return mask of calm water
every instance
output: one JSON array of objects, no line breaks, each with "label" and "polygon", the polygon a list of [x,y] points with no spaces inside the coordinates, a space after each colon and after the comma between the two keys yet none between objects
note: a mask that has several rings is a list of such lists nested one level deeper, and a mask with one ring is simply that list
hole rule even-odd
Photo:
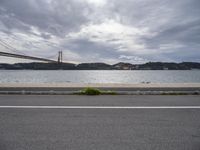
[{"label": "calm water", "polygon": [[0,83],[139,83],[143,82],[160,83],[200,83],[200,70],[174,71],[165,70],[161,71],[148,71],[150,70],[142,71],[112,71],[114,70],[106,71],[70,71],[66,70],[50,71],[43,71],[23,70],[0,70]]}]

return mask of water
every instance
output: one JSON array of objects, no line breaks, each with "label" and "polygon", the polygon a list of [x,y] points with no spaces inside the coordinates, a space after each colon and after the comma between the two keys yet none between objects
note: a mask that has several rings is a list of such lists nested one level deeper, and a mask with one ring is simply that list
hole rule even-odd
[{"label": "water", "polygon": [[131,70],[125,71],[112,70],[106,71],[101,70],[101,71],[97,70],[93,71],[80,71],[74,70],[76,71],[62,70],[45,71],[23,70],[0,70],[0,83],[130,83],[128,84],[135,83],[149,82],[154,83],[200,83],[200,70],[186,70],[182,71],[178,70],[175,71],[165,70],[154,71],[150,70],[141,70],[135,71]]}]

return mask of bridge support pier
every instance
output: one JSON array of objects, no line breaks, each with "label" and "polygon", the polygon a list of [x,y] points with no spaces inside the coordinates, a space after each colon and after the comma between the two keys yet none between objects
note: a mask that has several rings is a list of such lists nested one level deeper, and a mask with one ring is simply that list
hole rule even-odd
[{"label": "bridge support pier", "polygon": [[58,63],[62,63],[62,51],[59,51],[58,54]]}]

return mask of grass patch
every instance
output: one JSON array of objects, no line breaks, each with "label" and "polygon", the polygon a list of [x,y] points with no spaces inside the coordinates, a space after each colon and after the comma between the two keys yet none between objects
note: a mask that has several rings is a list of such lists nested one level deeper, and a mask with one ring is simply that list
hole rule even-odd
[{"label": "grass patch", "polygon": [[96,88],[93,88],[90,87],[86,88],[77,93],[74,94],[87,95],[116,95],[116,92],[110,91],[103,91]]}]

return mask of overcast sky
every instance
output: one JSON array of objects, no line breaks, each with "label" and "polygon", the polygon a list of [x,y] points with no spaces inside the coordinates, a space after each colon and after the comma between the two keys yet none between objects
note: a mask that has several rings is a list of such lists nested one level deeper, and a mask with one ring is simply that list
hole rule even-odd
[{"label": "overcast sky", "polygon": [[[172,62],[191,61],[200,61],[200,0],[0,0],[0,40],[9,44],[16,49],[18,53],[55,59],[59,50],[63,51],[63,56],[65,61],[80,63],[81,62],[104,62],[112,64],[118,62],[142,63],[149,61],[168,61]],[[7,62],[11,63],[19,61],[19,59],[11,59],[4,57],[0,57],[0,62]],[[0,44],[0,51],[15,52],[7,49]]]}]

